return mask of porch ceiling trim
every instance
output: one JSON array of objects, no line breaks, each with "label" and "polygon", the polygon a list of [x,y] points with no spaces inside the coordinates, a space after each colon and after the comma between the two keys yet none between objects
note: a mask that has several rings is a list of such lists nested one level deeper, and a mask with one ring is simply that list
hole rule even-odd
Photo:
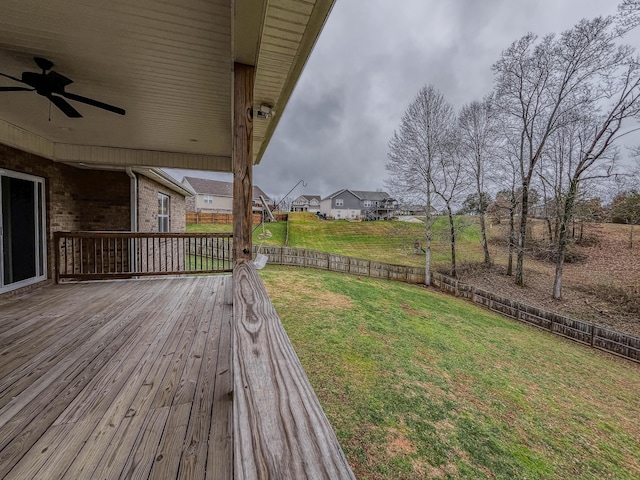
[{"label": "porch ceiling trim", "polygon": [[231,158],[223,156],[190,154],[186,153],[145,150],[112,147],[81,145],[58,143],[37,135],[22,128],[0,120],[0,143],[52,160],[61,162],[103,166],[119,166],[162,167],[173,165],[188,169],[222,171],[231,172]]}]

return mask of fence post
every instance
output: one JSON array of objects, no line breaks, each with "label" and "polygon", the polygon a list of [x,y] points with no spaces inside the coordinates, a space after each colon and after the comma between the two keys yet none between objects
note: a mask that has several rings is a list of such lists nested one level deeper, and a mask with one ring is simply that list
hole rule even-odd
[{"label": "fence post", "polygon": [[595,339],[595,325],[592,321],[590,330],[591,332],[591,347],[594,347]]}]

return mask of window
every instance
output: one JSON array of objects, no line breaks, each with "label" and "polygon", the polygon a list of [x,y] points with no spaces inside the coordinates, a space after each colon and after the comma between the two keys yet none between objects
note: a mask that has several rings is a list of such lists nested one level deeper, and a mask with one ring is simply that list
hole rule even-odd
[{"label": "window", "polygon": [[204,204],[212,205],[213,203],[213,196],[209,195],[205,195],[204,194],[203,199]]},{"label": "window", "polygon": [[373,206],[373,202],[370,200],[364,200],[363,205],[365,207],[371,207]]},{"label": "window", "polygon": [[158,192],[158,231],[162,233],[170,231],[170,213],[169,196]]},{"label": "window", "polygon": [[335,202],[335,206],[338,207],[342,207],[344,205],[343,200],[344,199],[336,199]]}]

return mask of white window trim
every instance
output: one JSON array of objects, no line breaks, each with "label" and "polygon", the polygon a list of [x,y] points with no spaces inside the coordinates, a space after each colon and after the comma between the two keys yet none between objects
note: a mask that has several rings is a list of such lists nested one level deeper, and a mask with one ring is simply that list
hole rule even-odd
[{"label": "white window trim", "polygon": [[[171,228],[170,201],[170,196],[165,194],[161,192],[158,192],[158,196],[159,208],[160,206],[160,202],[164,203],[166,199],[166,208],[167,214],[158,212],[158,233],[166,233],[170,232]],[[167,229],[165,231],[160,227],[165,223],[160,221],[166,218],[166,225]],[[160,208],[164,208],[164,204],[163,206]]]}]

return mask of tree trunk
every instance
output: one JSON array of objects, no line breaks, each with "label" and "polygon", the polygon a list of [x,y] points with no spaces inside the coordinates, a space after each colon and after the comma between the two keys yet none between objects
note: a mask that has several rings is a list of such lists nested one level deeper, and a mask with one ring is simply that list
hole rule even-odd
[{"label": "tree trunk", "polygon": [[[571,220],[575,197],[577,192],[578,180],[574,178],[572,180],[566,197],[564,211],[560,219],[560,228],[557,243],[557,255],[555,275],[553,290],[553,299],[562,299],[562,275],[567,243],[569,223]],[[572,228],[575,230],[575,221]]]},{"label": "tree trunk", "polygon": [[425,266],[425,285],[430,287],[431,279],[431,255],[432,225],[431,204],[431,200],[430,187],[431,186],[427,185],[427,200],[425,220],[426,220],[426,231]]},{"label": "tree trunk", "polygon": [[579,238],[578,241],[579,244],[582,244],[583,240],[583,234],[584,224],[584,220],[582,220],[580,224]]},{"label": "tree trunk", "polygon": [[507,275],[512,277],[513,273],[513,254],[515,243],[515,208],[513,204],[509,211],[509,229],[508,252],[508,256]]},{"label": "tree trunk", "polygon": [[484,255],[484,265],[490,265],[491,261],[488,246],[486,231],[485,215],[483,211],[480,214],[481,239]]},{"label": "tree trunk", "polygon": [[548,236],[548,240],[550,244],[553,243],[554,239],[553,234],[552,225],[550,216],[547,215],[545,219],[547,224]]},{"label": "tree trunk", "polygon": [[450,232],[451,256],[451,275],[453,278],[457,278],[456,259],[456,252],[455,229],[454,218],[452,210],[449,204],[447,204],[447,208],[449,220]]},{"label": "tree trunk", "polygon": [[561,253],[559,253],[558,258],[556,264],[555,276],[554,280],[553,293],[553,299],[562,299],[562,279],[564,259],[564,252]]},{"label": "tree trunk", "polygon": [[519,232],[517,256],[517,260],[515,280],[515,285],[524,286],[523,268],[524,264],[524,256],[526,241],[526,230],[528,215],[528,205],[529,183],[528,179],[523,182],[522,188],[521,209]]}]

